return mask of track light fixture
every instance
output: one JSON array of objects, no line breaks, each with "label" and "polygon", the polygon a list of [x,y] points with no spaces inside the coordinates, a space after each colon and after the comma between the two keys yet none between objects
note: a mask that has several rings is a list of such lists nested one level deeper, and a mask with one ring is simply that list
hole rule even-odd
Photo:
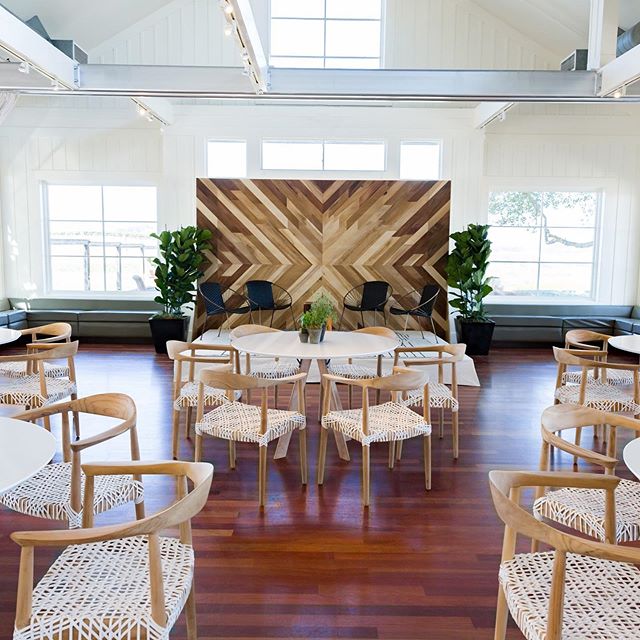
[{"label": "track light fixture", "polygon": [[30,70],[30,65],[25,61],[24,61],[19,64],[18,69],[19,72],[25,74],[29,74]]}]

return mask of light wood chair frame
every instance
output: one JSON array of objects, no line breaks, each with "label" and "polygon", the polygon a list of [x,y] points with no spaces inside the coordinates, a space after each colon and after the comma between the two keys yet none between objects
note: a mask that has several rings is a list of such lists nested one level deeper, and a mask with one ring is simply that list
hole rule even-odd
[{"label": "light wood chair frame", "polygon": [[[411,347],[399,347],[395,349],[394,362],[394,368],[402,364],[407,367],[437,366],[438,370],[437,382],[444,385],[444,373],[446,365],[451,367],[451,391],[453,399],[459,402],[458,395],[457,363],[465,359],[466,344],[460,343],[458,344],[442,344],[429,346]],[[459,411],[451,411],[453,459],[457,459],[459,455]],[[436,358],[410,358],[399,360],[402,353],[438,353]],[[444,435],[444,409],[439,410],[439,438],[442,439]],[[397,460],[400,459],[402,451],[402,441],[396,447]]]},{"label": "light wood chair frame", "polygon": [[[552,580],[547,621],[547,640],[562,640],[565,574],[567,553],[576,554],[625,563],[640,564],[640,549],[594,541],[562,532],[539,520],[520,506],[522,492],[524,488],[555,487],[568,487],[604,490],[607,513],[615,514],[615,490],[620,480],[615,476],[585,473],[532,472],[520,471],[491,471],[488,476],[494,505],[499,517],[505,525],[501,562],[509,561],[515,557],[517,536],[521,535],[552,547],[554,551],[553,576]],[[499,587],[494,640],[505,640],[509,612],[504,590]]]},{"label": "light wood chair frame", "polygon": [[[72,464],[70,495],[70,506],[78,514],[82,506],[81,471],[82,467],[81,455],[84,450],[106,442],[128,432],[129,437],[131,460],[135,462],[140,461],[140,452],[137,428],[137,411],[135,403],[130,396],[120,393],[103,393],[29,410],[13,416],[17,419],[35,423],[37,419],[61,415],[61,433],[63,461]],[[79,429],[75,434],[76,440],[72,441],[70,432],[69,413],[75,415],[84,413],[96,416],[115,418],[122,422],[91,436],[81,439]],[[140,518],[144,517],[144,501],[135,504],[136,517]],[[134,476],[134,480],[141,480],[140,476]],[[93,515],[93,502],[91,502],[91,510]]]},{"label": "light wood chair frame", "polygon": [[[328,374],[322,374],[322,385],[324,386],[322,416],[326,416],[330,411],[331,394],[330,385],[339,383],[361,388],[362,401],[362,428],[365,435],[369,434],[369,390],[390,392],[392,401],[398,401],[398,395],[423,386],[423,420],[430,425],[429,387],[424,375],[420,372],[407,369],[403,367],[394,367],[392,375],[368,379],[350,379]],[[370,446],[362,446],[362,485],[361,490],[363,507],[370,507]],[[328,434],[328,430],[322,426],[321,431],[318,457],[317,484],[321,486],[324,482]],[[431,434],[423,436],[423,447],[425,486],[426,490],[431,490]],[[402,442],[389,441],[389,468],[393,470],[396,459],[395,447]]]},{"label": "light wood chair frame", "polygon": [[[197,411],[197,422],[202,421],[204,414],[204,386],[211,386],[226,390],[229,401],[233,401],[237,391],[260,390],[260,434],[265,434],[268,427],[268,390],[283,384],[291,384],[298,385],[297,394],[297,413],[306,416],[305,407],[305,381],[307,376],[305,372],[283,378],[261,378],[234,373],[232,365],[218,367],[214,369],[206,369],[200,372]],[[268,446],[259,446],[258,493],[259,507],[263,509],[266,504],[268,468]],[[308,481],[307,439],[306,428],[299,430],[300,463],[301,481],[302,485],[306,486]],[[228,440],[229,465],[232,470],[236,468],[236,444],[235,440]],[[195,452],[195,462],[202,460],[203,435],[196,433]]]},{"label": "light wood chair frame", "polygon": [[[16,629],[28,626],[32,611],[32,596],[34,584],[34,558],[36,549],[48,547],[67,547],[73,545],[82,545],[145,535],[148,539],[148,555],[150,579],[151,613],[152,619],[160,626],[166,625],[167,619],[164,596],[162,566],[159,542],[159,533],[167,528],[178,526],[180,541],[187,545],[192,545],[191,519],[200,512],[207,502],[214,468],[210,464],[173,461],[163,462],[136,462],[119,463],[95,463],[81,465],[86,479],[83,515],[83,528],[72,530],[24,531],[11,534],[11,539],[21,547],[15,623]],[[150,516],[122,524],[97,527],[93,527],[93,503],[96,477],[107,475],[129,475],[136,477],[144,475],[170,475],[176,477],[177,489],[177,500],[172,505]],[[185,607],[188,640],[197,640],[195,590],[193,583]],[[187,479],[193,483],[193,488],[189,493]]]},{"label": "light wood chair frame", "polygon": [[[187,342],[172,340],[167,342],[167,354],[174,362],[172,397],[172,456],[174,460],[178,459],[179,441],[179,426],[181,410],[176,408],[175,404],[185,384],[196,382],[196,364],[234,364],[237,360],[237,354],[234,348],[228,344],[213,344],[198,342]],[[187,406],[185,413],[185,421],[184,432],[186,440],[190,438],[193,413],[193,406]],[[196,353],[203,351],[211,352],[217,354],[227,352],[229,355],[205,355]],[[187,380],[183,380],[184,364],[188,364],[188,375]]]}]

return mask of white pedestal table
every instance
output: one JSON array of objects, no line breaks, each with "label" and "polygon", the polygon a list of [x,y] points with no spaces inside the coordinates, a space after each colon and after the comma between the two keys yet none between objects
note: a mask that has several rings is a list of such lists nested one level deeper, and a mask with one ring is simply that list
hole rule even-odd
[{"label": "white pedestal table", "polygon": [[[249,335],[232,340],[232,344],[239,352],[264,357],[285,357],[298,359],[301,363],[300,370],[308,373],[312,360],[316,361],[321,374],[327,373],[327,361],[332,359],[366,357],[376,356],[391,352],[401,344],[398,339],[357,332],[326,331],[324,340],[319,344],[301,343],[297,332],[293,331],[278,332]],[[286,456],[291,434],[289,433],[279,439],[274,458],[278,459]],[[348,450],[343,436],[334,430],[339,456],[345,460],[349,460]],[[333,408],[337,410],[343,409],[334,384],[331,390]],[[294,411],[297,401],[297,384],[291,396],[289,408]]]},{"label": "white pedestal table", "polygon": [[22,334],[17,330],[5,328],[0,328],[0,344],[6,344],[14,341],[20,338]]}]

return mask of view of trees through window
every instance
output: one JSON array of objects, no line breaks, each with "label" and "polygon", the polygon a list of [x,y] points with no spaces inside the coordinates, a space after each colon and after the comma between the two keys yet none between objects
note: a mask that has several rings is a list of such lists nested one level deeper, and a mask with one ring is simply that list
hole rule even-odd
[{"label": "view of trees through window", "polygon": [[490,274],[493,278],[494,296],[510,296],[575,297],[589,298],[593,296],[593,280],[597,225],[600,196],[595,192],[547,192],[502,191],[490,193],[489,210],[490,238],[493,244]]}]

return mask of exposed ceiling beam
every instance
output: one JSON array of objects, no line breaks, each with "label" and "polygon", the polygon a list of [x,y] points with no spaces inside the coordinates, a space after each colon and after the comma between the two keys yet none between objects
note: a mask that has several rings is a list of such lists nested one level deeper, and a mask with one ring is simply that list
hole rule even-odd
[{"label": "exposed ceiling beam", "polygon": [[269,69],[266,55],[250,0],[228,0],[227,6],[231,7],[231,12],[223,9],[229,22],[235,30],[242,50],[246,67],[251,79],[255,84],[257,93],[265,93],[269,87]]},{"label": "exposed ceiling beam", "polygon": [[619,0],[591,0],[587,69],[597,70],[616,59],[619,22]]},{"label": "exposed ceiling beam", "polygon": [[495,120],[502,117],[510,108],[514,106],[514,102],[491,102],[489,103],[482,103],[475,108],[473,116],[473,120],[474,128],[481,129],[485,127]]},{"label": "exposed ceiling beam", "polygon": [[52,80],[68,88],[77,87],[77,63],[67,56],[38,34],[5,8],[0,5],[0,47],[19,60],[27,62]]},{"label": "exposed ceiling beam", "polygon": [[637,46],[602,67],[599,74],[599,83],[598,94],[601,96],[615,95],[617,97],[623,97],[625,87],[636,80],[640,79],[640,46]]},{"label": "exposed ceiling beam", "polygon": [[146,115],[151,118],[154,118],[163,125],[169,125],[173,124],[175,120],[173,107],[167,98],[153,97],[139,97],[132,99],[137,106],[141,115]]}]

